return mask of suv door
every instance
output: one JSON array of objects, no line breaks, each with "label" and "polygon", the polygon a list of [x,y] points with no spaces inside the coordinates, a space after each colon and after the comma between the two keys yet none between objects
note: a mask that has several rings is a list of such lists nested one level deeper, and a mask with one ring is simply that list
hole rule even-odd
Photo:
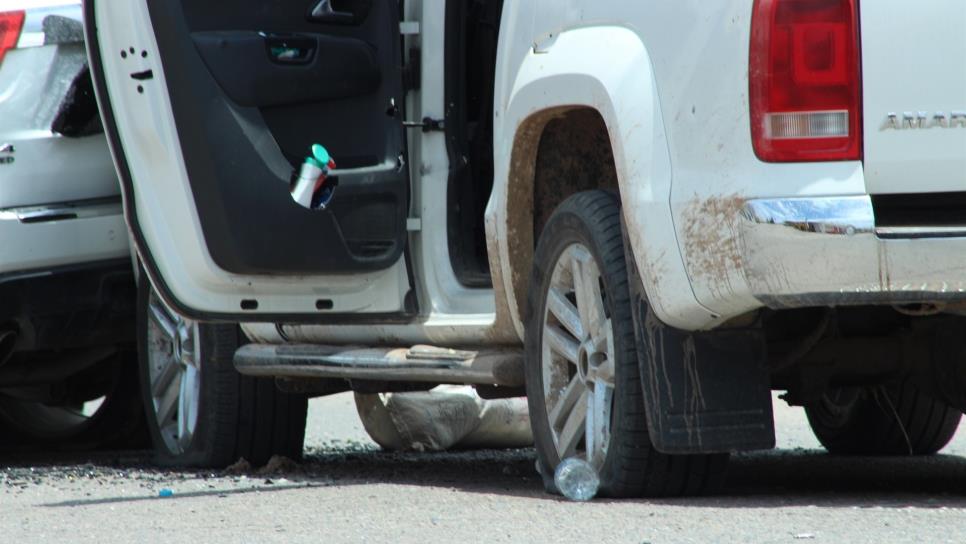
[{"label": "suv door", "polygon": [[[86,0],[85,13],[89,55],[103,117],[122,184],[128,221],[140,256],[153,283],[168,303],[190,318],[242,321],[320,320],[323,315],[339,320],[408,315],[414,313],[406,255],[406,221],[409,209],[409,176],[401,108],[404,102],[398,4],[395,0]],[[335,197],[324,211],[303,208],[290,197],[290,184],[314,142],[326,146],[337,163]]]}]

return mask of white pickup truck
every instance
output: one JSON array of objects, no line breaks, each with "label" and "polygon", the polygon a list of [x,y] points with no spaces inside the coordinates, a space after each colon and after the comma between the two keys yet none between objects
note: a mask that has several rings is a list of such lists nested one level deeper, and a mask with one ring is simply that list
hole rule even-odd
[{"label": "white pickup truck", "polygon": [[[313,0],[244,1],[86,0],[87,42],[105,126],[122,182],[126,214],[144,271],[157,294],[142,295],[143,352],[163,454],[181,462],[224,463],[234,455],[298,449],[305,408],[270,387],[257,393],[221,383],[232,363],[242,375],[275,378],[279,390],[297,395],[428,388],[441,383],[475,384],[484,396],[528,395],[541,473],[574,456],[594,464],[608,496],[694,494],[718,483],[730,452],[775,446],[770,390],[783,390],[790,403],[805,405],[818,438],[832,453],[923,454],[939,451],[953,435],[966,401],[966,320],[966,107],[966,4],[944,0],[767,0],[631,2],[571,0],[477,1]],[[325,145],[337,163],[325,182],[325,205],[300,206],[289,191],[314,143]],[[236,347],[233,327],[212,322],[241,323],[247,344]]]}]

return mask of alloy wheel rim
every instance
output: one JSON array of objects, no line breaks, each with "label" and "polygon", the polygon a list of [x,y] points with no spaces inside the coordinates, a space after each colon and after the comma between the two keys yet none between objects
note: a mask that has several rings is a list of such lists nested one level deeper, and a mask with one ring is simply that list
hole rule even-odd
[{"label": "alloy wheel rim", "polygon": [[554,445],[561,460],[573,457],[582,458],[599,470],[604,464],[610,439],[615,385],[614,342],[611,318],[607,311],[606,296],[598,266],[591,252],[580,243],[567,246],[555,263],[550,281],[543,321],[541,356],[544,398]]},{"label": "alloy wheel rim", "polygon": [[168,450],[173,454],[183,453],[191,443],[197,425],[201,387],[199,334],[197,322],[185,319],[173,311],[152,292],[149,300],[147,341],[150,390],[153,410],[160,434]]}]

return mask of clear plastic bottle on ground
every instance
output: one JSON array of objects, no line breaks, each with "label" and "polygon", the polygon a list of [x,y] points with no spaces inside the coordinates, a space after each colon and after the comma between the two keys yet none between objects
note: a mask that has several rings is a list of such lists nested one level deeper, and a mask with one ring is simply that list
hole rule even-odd
[{"label": "clear plastic bottle on ground", "polygon": [[600,482],[599,476],[595,468],[589,462],[576,458],[568,458],[559,464],[554,475],[554,482],[559,492],[565,497],[574,501],[588,501],[594,498],[599,490]]}]

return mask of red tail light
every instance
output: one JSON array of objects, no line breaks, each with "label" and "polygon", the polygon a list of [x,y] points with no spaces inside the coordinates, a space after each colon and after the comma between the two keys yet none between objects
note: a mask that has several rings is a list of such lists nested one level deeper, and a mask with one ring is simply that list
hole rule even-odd
[{"label": "red tail light", "polygon": [[25,11],[8,12],[0,13],[0,62],[1,64],[7,51],[17,46],[25,17]]},{"label": "red tail light", "polygon": [[749,73],[752,134],[756,155],[766,162],[784,162],[862,160],[861,90],[858,0],[756,0],[752,26]]}]

